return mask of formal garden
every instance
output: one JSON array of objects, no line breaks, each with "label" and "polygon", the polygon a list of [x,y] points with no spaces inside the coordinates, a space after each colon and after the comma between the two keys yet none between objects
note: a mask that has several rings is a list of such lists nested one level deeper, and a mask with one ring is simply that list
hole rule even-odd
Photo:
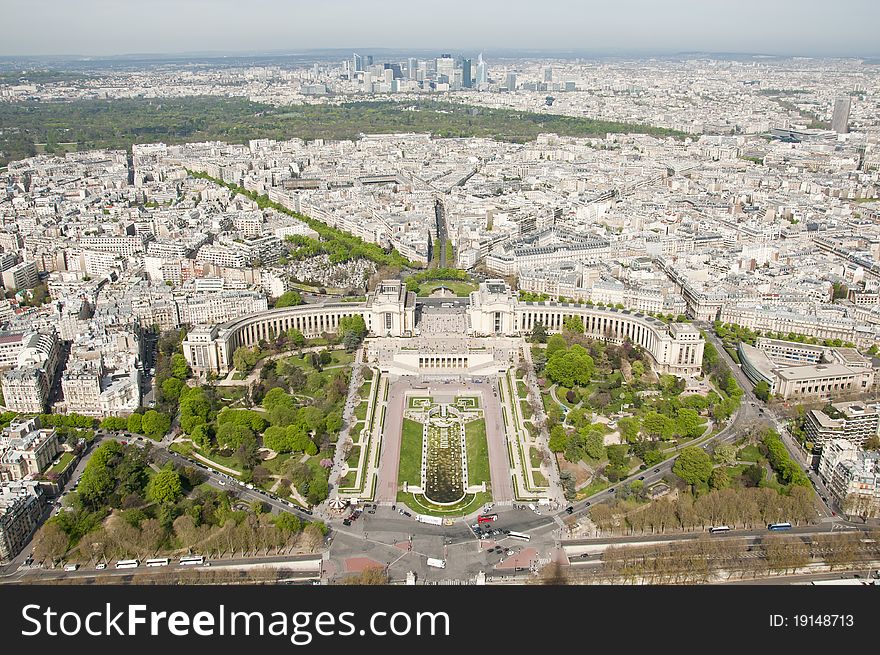
[{"label": "formal garden", "polygon": [[403,420],[398,478],[399,488],[398,499],[420,513],[444,516],[456,516],[472,512],[491,499],[486,426],[477,396],[459,396],[446,403],[427,396],[407,395]]}]

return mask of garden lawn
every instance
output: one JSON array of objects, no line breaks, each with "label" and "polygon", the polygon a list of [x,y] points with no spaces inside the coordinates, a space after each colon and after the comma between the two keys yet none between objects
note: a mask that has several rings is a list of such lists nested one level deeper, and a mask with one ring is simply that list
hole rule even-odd
[{"label": "garden lawn", "polygon": [[400,484],[406,482],[417,485],[421,485],[421,471],[423,426],[419,422],[404,418],[402,428],[398,480]]},{"label": "garden lawn", "polygon": [[468,478],[469,484],[474,485],[484,482],[489,483],[490,479],[488,448],[485,419],[478,419],[465,424],[465,434],[468,462]]}]

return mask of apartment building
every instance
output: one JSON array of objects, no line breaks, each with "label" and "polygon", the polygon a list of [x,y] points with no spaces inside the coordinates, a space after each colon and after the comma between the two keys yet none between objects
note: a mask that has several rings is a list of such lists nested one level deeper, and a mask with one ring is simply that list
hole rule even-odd
[{"label": "apartment building", "polygon": [[819,465],[819,473],[834,499],[844,514],[850,517],[872,518],[880,516],[880,452],[862,450],[847,440],[837,439],[829,442],[823,450]]},{"label": "apartment building", "polygon": [[42,428],[38,416],[24,421],[14,422],[0,433],[0,481],[14,481],[37,475],[47,468],[60,451],[60,445],[55,428]]},{"label": "apartment building", "polygon": [[14,291],[25,289],[31,289],[39,284],[39,276],[36,263],[32,261],[25,261],[19,263],[7,270],[3,271],[2,276],[3,287],[7,290]]},{"label": "apartment building", "polygon": [[17,556],[39,526],[44,506],[42,486],[36,481],[19,481],[0,484],[0,562],[5,563]]},{"label": "apartment building", "polygon": [[806,413],[805,420],[805,432],[809,441],[820,448],[833,439],[843,439],[856,445],[861,445],[869,438],[877,435],[880,430],[880,415],[875,407],[871,407],[861,402],[841,402],[831,404],[828,412],[821,410],[811,410]]}]

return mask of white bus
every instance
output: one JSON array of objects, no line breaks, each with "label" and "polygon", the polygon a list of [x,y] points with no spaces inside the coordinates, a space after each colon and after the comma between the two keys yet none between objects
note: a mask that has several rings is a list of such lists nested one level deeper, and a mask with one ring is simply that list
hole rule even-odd
[{"label": "white bus", "polygon": [[717,526],[710,527],[708,531],[713,534],[716,533],[721,533],[728,532],[732,529],[730,527],[725,525]]},{"label": "white bus", "polygon": [[434,558],[427,558],[427,565],[432,567],[444,569],[446,565],[445,560]]},{"label": "white bus", "polygon": [[116,562],[115,568],[119,569],[126,568],[137,568],[140,564],[139,560],[135,559],[129,560],[120,560]]},{"label": "white bus", "polygon": [[179,565],[183,566],[190,565],[199,565],[203,564],[205,560],[204,556],[185,556],[180,558]]},{"label": "white bus", "polygon": [[511,538],[525,541],[529,541],[530,537],[528,534],[516,532],[511,531],[507,536]]},{"label": "white bus", "polygon": [[170,562],[170,558],[155,558],[146,560],[145,565],[149,567],[167,566]]}]

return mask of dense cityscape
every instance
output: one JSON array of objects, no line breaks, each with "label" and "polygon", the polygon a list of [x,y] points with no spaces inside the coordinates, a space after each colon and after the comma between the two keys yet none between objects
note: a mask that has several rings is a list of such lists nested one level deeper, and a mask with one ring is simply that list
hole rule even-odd
[{"label": "dense cityscape", "polygon": [[494,57],[491,52],[388,53],[377,51],[290,56],[69,62],[67,68],[0,63],[0,278],[0,558],[5,582],[144,582],[174,579],[194,583],[294,581],[309,584],[673,584],[677,583],[874,584],[880,553],[880,86],[876,60],[707,54],[667,57]]}]

